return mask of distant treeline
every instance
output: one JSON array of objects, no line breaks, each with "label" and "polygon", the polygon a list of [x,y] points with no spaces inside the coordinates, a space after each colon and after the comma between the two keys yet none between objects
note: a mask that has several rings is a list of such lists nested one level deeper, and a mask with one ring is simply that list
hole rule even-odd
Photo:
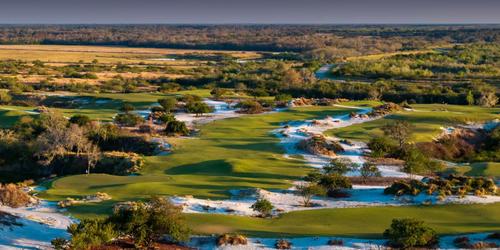
[{"label": "distant treeline", "polygon": [[316,59],[333,60],[348,56],[381,53],[423,48],[432,45],[437,45],[449,43],[463,43],[483,41],[490,42],[500,41],[500,26],[494,25],[447,26],[391,25],[2,25],[0,29],[0,44],[60,44],[83,45],[109,45],[193,49],[244,50],[287,52],[299,52]]}]

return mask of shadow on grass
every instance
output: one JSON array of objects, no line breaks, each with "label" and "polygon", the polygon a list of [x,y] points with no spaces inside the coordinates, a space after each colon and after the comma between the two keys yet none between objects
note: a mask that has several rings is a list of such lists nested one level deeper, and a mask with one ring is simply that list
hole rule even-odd
[{"label": "shadow on grass", "polygon": [[225,177],[248,178],[254,178],[277,179],[294,179],[297,177],[283,174],[259,173],[250,173],[234,172],[234,166],[224,160],[211,160],[209,161],[205,161],[194,164],[190,164],[173,167],[165,170],[165,174],[174,175],[197,175],[214,176]]}]

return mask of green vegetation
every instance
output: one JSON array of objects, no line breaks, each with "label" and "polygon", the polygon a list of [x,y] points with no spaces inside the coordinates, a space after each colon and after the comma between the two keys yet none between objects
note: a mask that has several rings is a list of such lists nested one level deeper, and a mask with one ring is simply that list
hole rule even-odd
[{"label": "green vegetation", "polygon": [[500,46],[497,44],[469,44],[467,45],[458,45],[450,49],[440,49],[439,52],[434,52],[415,54],[404,54],[381,58],[377,60],[354,60],[342,65],[334,70],[333,74],[341,76],[372,78],[376,79],[381,78],[427,79],[431,78],[446,79],[465,79],[469,78],[480,79],[496,78],[500,76],[500,72],[498,69],[500,65],[499,54],[500,56]]},{"label": "green vegetation", "polygon": [[327,131],[327,134],[342,138],[363,141],[367,142],[375,136],[379,136],[383,134],[381,128],[385,125],[394,121],[401,120],[408,122],[414,126],[414,132],[411,140],[415,142],[431,141],[436,136],[442,132],[441,128],[469,122],[481,122],[494,120],[499,118],[500,108],[483,108],[475,106],[464,106],[436,104],[428,105],[416,104],[411,106],[415,111],[402,111],[374,121],[353,125],[351,126]]},{"label": "green vegetation", "polygon": [[375,207],[340,209],[327,209],[292,212],[284,214],[277,218],[269,219],[254,218],[238,216],[197,214],[191,214],[187,216],[188,221],[195,233],[209,234],[235,232],[251,236],[273,237],[280,236],[298,237],[303,236],[329,236],[333,235],[349,237],[376,238],[382,237],[382,233],[390,224],[393,218],[404,218],[409,216],[423,221],[440,235],[449,234],[495,231],[500,230],[500,219],[498,215],[500,203],[485,205],[449,205],[427,206],[379,207]]},{"label": "green vegetation", "polygon": [[[44,194],[45,198],[56,200],[95,193],[96,189],[109,194],[117,201],[124,200],[145,199],[152,195],[193,195],[204,198],[227,198],[229,189],[256,187],[268,189],[289,187],[292,181],[303,176],[310,170],[301,160],[284,158],[282,149],[278,144],[279,139],[271,134],[272,130],[278,128],[282,121],[311,119],[348,112],[349,109],[334,107],[307,107],[305,108],[295,108],[285,112],[259,115],[251,115],[234,119],[227,119],[213,122],[202,127],[199,138],[172,138],[168,141],[174,146],[174,152],[167,156],[156,156],[146,157],[145,167],[141,171],[139,176],[81,175],[64,177],[53,182],[52,187]],[[94,212],[99,213],[103,211],[98,205],[94,206],[89,205],[88,209],[78,208],[71,208],[70,212],[78,216],[92,216]]]},{"label": "green vegetation", "polygon": [[425,225],[423,221],[412,219],[394,219],[391,224],[390,228],[386,229],[384,232],[383,236],[389,239],[388,243],[391,247],[400,248],[404,248],[402,249],[417,247],[432,247],[438,245],[438,238],[435,231],[431,228]]}]

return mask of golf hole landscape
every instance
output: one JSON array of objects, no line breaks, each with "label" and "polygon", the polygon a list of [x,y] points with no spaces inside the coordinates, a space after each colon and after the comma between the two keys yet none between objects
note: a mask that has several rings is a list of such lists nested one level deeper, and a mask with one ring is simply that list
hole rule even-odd
[{"label": "golf hole landscape", "polygon": [[364,25],[356,26],[316,25],[202,25],[193,27],[180,25],[84,25],[0,26],[0,249],[461,249],[492,249],[500,247],[500,88],[500,25]]}]

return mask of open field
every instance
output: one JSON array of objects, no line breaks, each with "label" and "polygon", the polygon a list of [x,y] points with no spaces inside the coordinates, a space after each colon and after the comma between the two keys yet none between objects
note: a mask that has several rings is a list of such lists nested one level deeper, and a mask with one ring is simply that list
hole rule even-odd
[{"label": "open field", "polygon": [[152,59],[162,58],[168,55],[179,55],[191,53],[212,54],[227,54],[239,58],[246,59],[260,57],[256,52],[226,51],[200,50],[168,49],[144,48],[114,47],[112,46],[81,46],[59,45],[0,45],[0,60],[8,59],[30,61],[39,60],[49,63],[75,63],[81,60],[88,63],[96,59],[102,63],[119,63],[117,62],[137,64],[141,62],[153,64],[189,65],[189,62],[183,61],[161,61]]},{"label": "open field", "polygon": [[382,135],[381,127],[394,120],[404,120],[414,125],[415,129],[413,140],[417,142],[429,141],[442,132],[442,127],[464,124],[468,122],[484,122],[500,118],[500,108],[483,108],[476,106],[464,106],[436,104],[420,104],[411,106],[416,110],[412,111],[403,111],[388,116],[382,119],[333,130],[326,133],[341,138],[357,140],[366,142],[370,140],[373,136]]},{"label": "open field", "polygon": [[450,234],[495,231],[500,230],[500,218],[498,214],[500,203],[488,205],[452,205],[440,206],[382,207],[335,209],[327,209],[295,212],[291,212],[274,219],[263,219],[238,216],[216,215],[192,214],[188,215],[189,222],[197,233],[205,234],[235,232],[240,232],[248,235],[266,237],[289,237],[312,236],[341,236],[371,238],[381,238],[383,231],[390,225],[392,218],[416,218],[424,221],[440,234]]}]

